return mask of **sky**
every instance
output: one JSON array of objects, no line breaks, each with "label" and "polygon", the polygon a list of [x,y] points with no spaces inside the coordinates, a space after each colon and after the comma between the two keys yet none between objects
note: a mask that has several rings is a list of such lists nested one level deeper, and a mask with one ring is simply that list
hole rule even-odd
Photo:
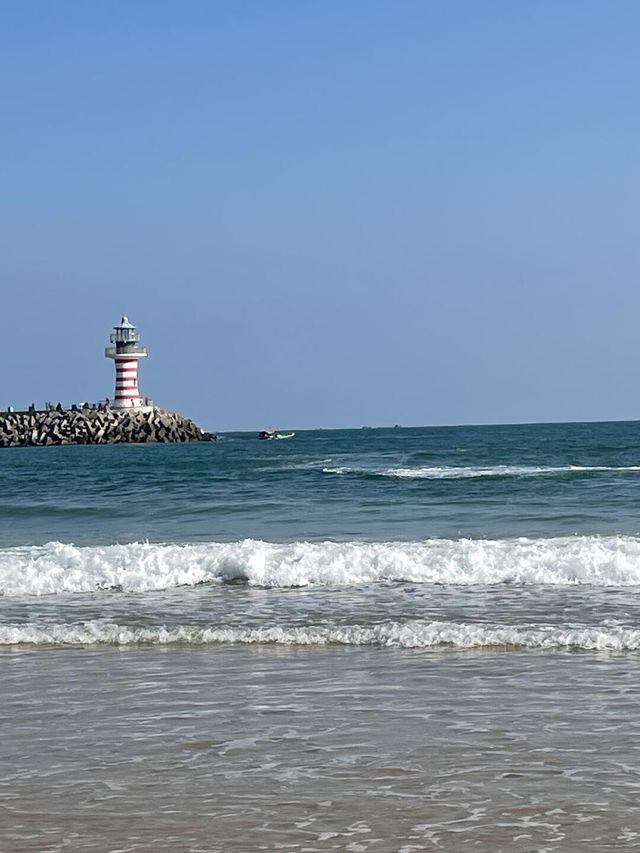
[{"label": "sky", "polygon": [[111,328],[125,312],[138,327],[150,355],[140,367],[140,392],[214,430],[626,419],[640,418],[639,367],[640,345],[640,109],[640,4],[626,0],[450,0],[113,0],[102,4],[79,0],[5,0],[0,6],[0,274],[3,337],[0,367],[0,406],[112,397],[114,364],[103,356]]}]

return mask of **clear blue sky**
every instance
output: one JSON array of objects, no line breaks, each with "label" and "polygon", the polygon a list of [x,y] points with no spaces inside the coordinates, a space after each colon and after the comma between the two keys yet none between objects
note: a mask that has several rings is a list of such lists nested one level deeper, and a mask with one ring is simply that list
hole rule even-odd
[{"label": "clear blue sky", "polygon": [[0,259],[3,333],[0,405],[103,397],[113,393],[113,364],[102,356],[111,327],[124,311],[137,323],[151,354],[141,368],[141,391],[213,429],[636,418],[640,416],[640,109],[640,3],[579,0],[439,0],[295,0],[163,1],[7,0],[0,7],[0,193]]}]

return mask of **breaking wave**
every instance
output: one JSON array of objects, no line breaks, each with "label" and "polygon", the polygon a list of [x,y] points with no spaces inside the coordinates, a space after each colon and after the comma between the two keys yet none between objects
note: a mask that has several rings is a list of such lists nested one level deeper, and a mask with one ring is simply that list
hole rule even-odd
[{"label": "breaking wave", "polygon": [[493,625],[450,622],[390,622],[372,625],[269,627],[204,627],[191,625],[144,627],[128,626],[97,620],[81,623],[32,623],[0,626],[0,646],[31,645],[83,646],[92,645],[158,645],[185,644],[189,645],[236,644],[298,646],[361,646],[424,649],[447,647],[458,649],[490,648],[521,649],[572,649],[608,651],[631,651],[640,649],[640,630],[628,627],[606,626]]},{"label": "breaking wave", "polygon": [[640,536],[575,536],[558,538],[487,540],[461,539],[434,539],[417,542],[298,542],[279,544],[250,539],[228,543],[182,544],[139,543],[86,547],[57,543],[0,550],[0,593],[6,596],[63,594],[108,590],[140,592],[209,583],[240,582],[263,587],[349,586],[380,582],[408,581],[414,583],[463,585],[526,584],[620,586],[640,586]]},{"label": "breaking wave", "polygon": [[322,468],[323,473],[330,474],[345,475],[349,474],[402,479],[427,479],[432,480],[501,477],[528,477],[596,473],[602,472],[623,473],[640,472],[640,466],[582,466],[578,465],[554,466],[498,465],[494,466],[430,466],[389,468],[382,470],[375,470],[343,466]]}]

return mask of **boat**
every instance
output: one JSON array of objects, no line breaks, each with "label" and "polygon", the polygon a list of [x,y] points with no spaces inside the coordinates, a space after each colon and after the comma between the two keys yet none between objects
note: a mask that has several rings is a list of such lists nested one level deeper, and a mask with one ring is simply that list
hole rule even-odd
[{"label": "boat", "polygon": [[258,439],[269,440],[278,440],[287,439],[291,438],[295,436],[295,432],[283,433],[276,432],[275,430],[263,430],[258,433]]}]

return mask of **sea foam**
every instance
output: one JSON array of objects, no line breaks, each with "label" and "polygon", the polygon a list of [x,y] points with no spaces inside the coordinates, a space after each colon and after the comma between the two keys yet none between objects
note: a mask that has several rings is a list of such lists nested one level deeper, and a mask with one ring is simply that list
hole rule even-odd
[{"label": "sea foam", "polygon": [[45,595],[113,590],[140,592],[206,583],[239,581],[262,587],[331,586],[350,586],[381,582],[404,581],[429,584],[478,585],[507,583],[526,584],[621,586],[640,586],[640,536],[575,536],[558,538],[488,540],[482,539],[433,539],[417,542],[296,542],[279,544],[250,539],[227,543],[175,544],[138,543],[88,547],[57,543],[0,550],[0,593],[6,596]]},{"label": "sea foam", "polygon": [[321,626],[207,627],[191,625],[138,627],[96,620],[80,623],[31,623],[0,626],[0,646],[25,645],[159,645],[182,644],[192,645],[227,644],[302,646],[362,646],[425,649],[444,647],[457,649],[492,648],[535,649],[574,649],[612,651],[631,651],[640,649],[640,629],[620,626],[575,626],[479,624],[452,622],[390,622],[368,626],[364,625]]},{"label": "sea foam", "polygon": [[373,469],[344,466],[323,467],[323,473],[341,475],[357,475],[403,479],[418,479],[437,480],[512,477],[530,477],[598,473],[627,473],[640,472],[640,466],[619,466],[575,465],[553,466],[509,465],[494,465],[492,466],[435,466],[393,467],[382,469]]}]

